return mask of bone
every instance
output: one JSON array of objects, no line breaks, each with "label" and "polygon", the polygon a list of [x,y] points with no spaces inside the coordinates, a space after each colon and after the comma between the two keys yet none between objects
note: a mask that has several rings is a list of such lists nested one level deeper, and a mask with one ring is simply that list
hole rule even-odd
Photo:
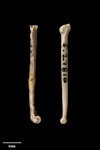
[{"label": "bone", "polygon": [[41,122],[41,117],[36,114],[35,101],[35,91],[36,75],[36,57],[37,41],[37,34],[38,26],[36,25],[31,25],[29,26],[30,28],[30,60],[29,73],[29,77],[28,81],[29,87],[29,102],[30,114],[30,118],[33,123],[38,124]]},{"label": "bone", "polygon": [[68,36],[71,29],[71,25],[68,23],[69,24],[62,25],[59,29],[59,31],[61,35],[61,78],[62,94],[62,119],[61,117],[60,122],[61,124],[65,124],[67,123],[67,119],[68,105]]}]

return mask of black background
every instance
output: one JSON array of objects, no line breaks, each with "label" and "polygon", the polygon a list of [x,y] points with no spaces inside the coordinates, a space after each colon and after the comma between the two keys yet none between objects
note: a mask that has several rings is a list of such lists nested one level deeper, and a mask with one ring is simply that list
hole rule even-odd
[{"label": "black background", "polygon": [[[2,66],[1,69],[2,74],[1,83],[3,80],[1,94],[2,99],[1,104],[1,128],[0,131],[1,141],[21,141],[24,143],[21,145],[30,145],[34,146],[34,143],[39,140],[44,139],[44,141],[49,138],[50,134],[52,138],[54,137],[59,139],[59,140],[63,138],[63,135],[68,136],[74,131],[78,133],[81,128],[81,114],[80,89],[81,85],[80,76],[81,68],[80,66],[81,60],[80,56],[81,54],[80,50],[82,46],[81,44],[82,30],[82,20],[80,15],[70,13],[71,11],[68,12],[64,11],[58,14],[55,9],[55,13],[51,14],[46,12],[44,14],[41,10],[39,14],[34,13],[34,11],[30,13],[26,13],[11,15],[6,15],[7,22],[3,24],[3,31],[1,44],[3,45],[3,48],[1,56],[2,60],[1,61]],[[68,111],[68,123],[62,126],[59,121],[60,121],[62,108],[61,101],[62,103],[61,86],[61,72],[60,67],[61,61],[60,59],[61,51],[59,27],[67,23],[71,23],[71,30],[69,34],[69,88]],[[30,121],[29,112],[28,84],[29,65],[30,43],[30,34],[29,25],[34,25],[38,25],[37,44],[36,70],[36,83],[35,100],[37,112],[41,116],[42,120],[41,124],[36,125]]]}]

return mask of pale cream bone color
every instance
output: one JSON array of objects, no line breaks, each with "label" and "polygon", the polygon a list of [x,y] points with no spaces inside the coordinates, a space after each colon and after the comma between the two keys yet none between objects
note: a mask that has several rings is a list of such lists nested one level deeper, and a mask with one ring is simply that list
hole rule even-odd
[{"label": "pale cream bone color", "polygon": [[61,117],[60,122],[61,124],[65,124],[67,123],[67,119],[68,103],[68,36],[71,29],[71,28],[70,24],[64,24],[66,25],[62,25],[59,29],[60,35],[61,33],[61,77],[62,93],[62,119]]},{"label": "pale cream bone color", "polygon": [[36,57],[37,41],[37,34],[38,26],[36,25],[32,25],[28,26],[30,27],[30,60],[29,73],[29,77],[28,81],[29,87],[29,100],[30,114],[30,118],[33,123],[39,124],[41,121],[41,120],[40,116],[36,115],[35,100],[35,90],[36,74]]}]

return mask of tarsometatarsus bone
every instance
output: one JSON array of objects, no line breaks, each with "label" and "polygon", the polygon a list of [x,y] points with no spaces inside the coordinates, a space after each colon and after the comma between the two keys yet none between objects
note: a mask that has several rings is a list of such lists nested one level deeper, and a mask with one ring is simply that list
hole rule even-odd
[{"label": "tarsometatarsus bone", "polygon": [[36,25],[30,25],[30,60],[29,73],[29,77],[28,81],[29,87],[29,100],[30,114],[30,118],[33,123],[39,124],[41,121],[41,120],[40,116],[36,115],[35,100],[35,90],[36,74],[36,56],[37,40],[37,32],[38,26]]},{"label": "tarsometatarsus bone", "polygon": [[67,119],[68,103],[68,36],[71,29],[71,28],[70,24],[64,24],[66,25],[62,25],[59,29],[60,35],[61,33],[61,74],[62,90],[62,118],[60,119],[60,123],[63,124],[67,123]]}]

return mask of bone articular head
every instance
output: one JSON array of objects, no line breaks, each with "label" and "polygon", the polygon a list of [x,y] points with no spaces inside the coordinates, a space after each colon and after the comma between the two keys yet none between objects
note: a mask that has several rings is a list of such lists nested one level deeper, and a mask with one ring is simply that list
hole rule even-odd
[{"label": "bone articular head", "polygon": [[38,25],[30,25],[30,30],[34,31],[33,30],[33,29],[37,30],[38,29]]},{"label": "bone articular head", "polygon": [[62,124],[66,124],[67,122],[67,118],[65,117],[66,118],[62,117],[60,120],[61,125]]},{"label": "bone articular head", "polygon": [[39,124],[41,121],[41,117],[40,116],[36,116],[32,114],[31,113],[30,118],[33,123]]},{"label": "bone articular head", "polygon": [[66,32],[69,32],[71,30],[71,26],[68,22],[68,24],[63,25],[59,28],[59,32],[62,34]]}]

